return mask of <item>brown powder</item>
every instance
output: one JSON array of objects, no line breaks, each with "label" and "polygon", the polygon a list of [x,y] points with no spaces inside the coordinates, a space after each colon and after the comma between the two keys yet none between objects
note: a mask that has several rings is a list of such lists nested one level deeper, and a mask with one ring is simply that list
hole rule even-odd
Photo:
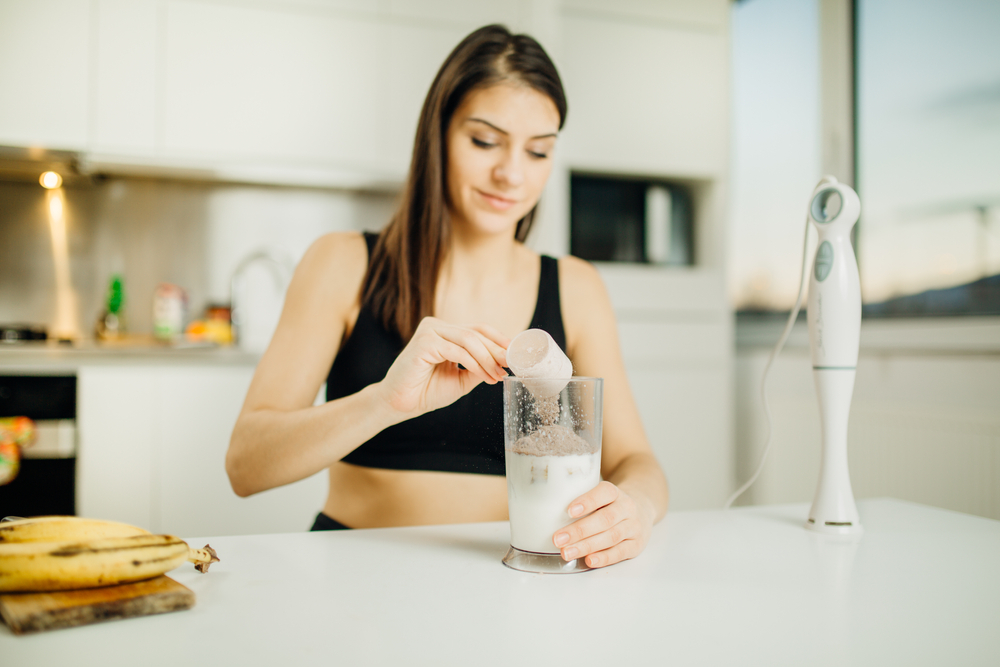
[{"label": "brown powder", "polygon": [[554,424],[559,420],[560,410],[559,395],[548,397],[535,400],[535,408],[542,425],[550,425]]},{"label": "brown powder", "polygon": [[514,453],[536,456],[554,456],[585,455],[594,453],[598,450],[587,441],[576,434],[569,427],[554,425],[544,425],[529,434],[520,438],[513,444],[512,449]]}]

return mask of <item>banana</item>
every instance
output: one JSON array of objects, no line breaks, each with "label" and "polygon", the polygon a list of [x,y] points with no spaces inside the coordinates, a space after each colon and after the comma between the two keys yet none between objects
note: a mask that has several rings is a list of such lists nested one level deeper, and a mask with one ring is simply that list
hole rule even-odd
[{"label": "banana", "polygon": [[209,546],[202,550],[191,549],[184,541],[174,536],[145,534],[80,542],[29,542],[0,544],[0,592],[49,591],[99,587],[133,582],[158,576],[172,570],[190,559],[201,572],[207,571],[208,565],[219,560],[214,551]]},{"label": "banana", "polygon": [[120,522],[99,520],[73,516],[41,516],[0,522],[0,543],[23,542],[56,542],[83,541],[150,534],[146,530]]},{"label": "banana", "polygon": [[203,549],[189,549],[188,560],[195,564],[195,568],[202,573],[207,573],[211,564],[220,561],[215,550],[207,544]]}]

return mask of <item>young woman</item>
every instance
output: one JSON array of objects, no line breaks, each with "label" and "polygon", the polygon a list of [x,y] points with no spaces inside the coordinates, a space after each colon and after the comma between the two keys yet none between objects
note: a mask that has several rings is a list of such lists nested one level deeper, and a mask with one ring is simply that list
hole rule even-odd
[{"label": "young woman", "polygon": [[[611,303],[595,268],[580,259],[541,257],[523,244],[552,166],[552,156],[566,113],[565,97],[555,66],[535,40],[491,25],[472,33],[451,52],[432,84],[421,113],[409,176],[398,212],[379,236],[336,232],[318,239],[302,258],[290,285],[279,325],[258,366],[231,440],[225,466],[236,494],[245,496],[329,470],[329,495],[313,529],[354,528],[506,520],[507,511],[500,379],[506,375],[505,349],[514,335],[528,328],[545,328],[568,353],[577,375],[604,377],[603,483],[568,506],[569,517],[582,517],[552,537],[566,560],[583,557],[595,568],[636,556],[647,543],[652,526],[667,511],[668,487],[646,438],[625,376]],[[326,380],[327,403],[313,407],[314,396]]]}]

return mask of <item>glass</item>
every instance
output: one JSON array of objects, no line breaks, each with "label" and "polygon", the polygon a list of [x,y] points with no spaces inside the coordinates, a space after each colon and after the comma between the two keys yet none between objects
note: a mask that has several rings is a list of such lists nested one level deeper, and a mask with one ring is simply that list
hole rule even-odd
[{"label": "glass", "polygon": [[603,379],[586,377],[563,379],[525,379],[507,376],[504,380],[504,421],[506,473],[511,534],[511,546],[503,560],[504,565],[516,570],[544,573],[573,573],[589,569],[582,559],[564,561],[553,541],[554,532],[576,520],[568,515],[569,503],[600,484]]}]

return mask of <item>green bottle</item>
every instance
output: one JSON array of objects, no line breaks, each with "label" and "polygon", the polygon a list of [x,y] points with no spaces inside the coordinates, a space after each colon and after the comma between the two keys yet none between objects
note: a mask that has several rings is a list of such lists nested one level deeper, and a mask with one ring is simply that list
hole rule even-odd
[{"label": "green bottle", "polygon": [[117,338],[125,332],[124,293],[123,280],[121,275],[116,273],[112,275],[107,294],[104,312],[98,320],[96,330],[97,337],[105,340]]}]

